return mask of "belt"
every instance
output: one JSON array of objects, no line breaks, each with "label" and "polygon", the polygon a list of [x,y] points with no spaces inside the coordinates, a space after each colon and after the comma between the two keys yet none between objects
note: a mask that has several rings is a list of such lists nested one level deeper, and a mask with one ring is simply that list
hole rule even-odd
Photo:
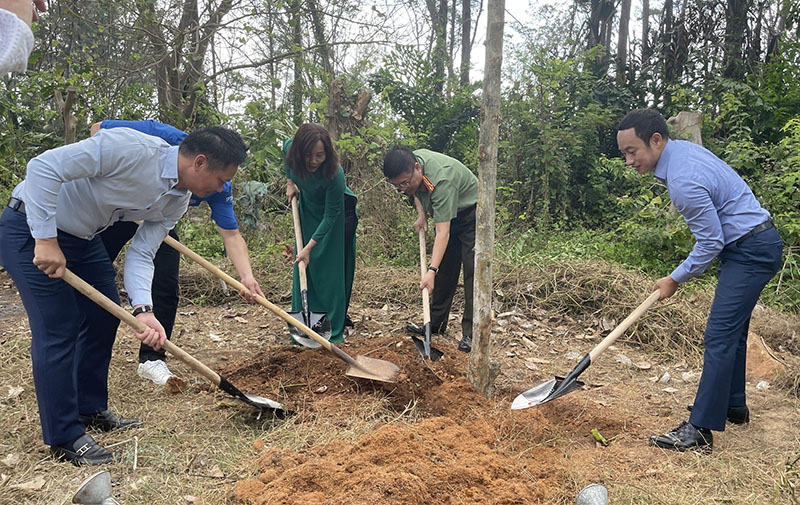
[{"label": "belt", "polygon": [[11,209],[25,214],[25,206],[23,201],[17,198],[11,197],[7,205],[7,207]]},{"label": "belt", "polygon": [[756,226],[736,241],[737,245],[741,243],[752,236],[775,227],[772,219],[771,218],[766,221]]}]

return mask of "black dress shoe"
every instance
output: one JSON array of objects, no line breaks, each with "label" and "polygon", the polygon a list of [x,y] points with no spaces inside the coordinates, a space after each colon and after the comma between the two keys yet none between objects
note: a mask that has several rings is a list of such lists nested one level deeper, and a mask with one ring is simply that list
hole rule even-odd
[{"label": "black dress shoe", "polygon": [[457,349],[460,351],[468,353],[471,352],[472,337],[470,336],[463,336],[459,344]]},{"label": "black dress shoe", "polygon": [[121,460],[119,453],[113,453],[100,445],[88,434],[85,434],[69,444],[57,445],[53,445],[50,449],[53,456],[57,459],[64,461],[68,461],[77,466],[99,465]]},{"label": "black dress shoe", "polygon": [[[750,422],[749,408],[746,406],[733,406],[728,408],[726,417],[728,422],[739,425],[746,424]],[[687,410],[691,412],[693,408],[693,404],[687,404]]]},{"label": "black dress shoe", "polygon": [[651,445],[663,448],[682,451],[689,450],[700,450],[701,452],[710,453],[713,446],[713,437],[711,431],[704,428],[698,428],[687,422],[682,422],[679,426],[669,433],[651,436],[649,440]]},{"label": "black dress shoe", "polygon": [[110,410],[103,411],[88,415],[80,414],[79,418],[86,428],[92,428],[99,429],[106,432],[116,429],[126,429],[142,426],[142,420],[131,418],[124,418],[118,416]]}]

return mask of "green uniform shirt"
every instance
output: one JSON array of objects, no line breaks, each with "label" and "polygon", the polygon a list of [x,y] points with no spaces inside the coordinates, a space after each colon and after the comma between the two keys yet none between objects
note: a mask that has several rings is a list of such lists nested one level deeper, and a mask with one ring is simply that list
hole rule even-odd
[{"label": "green uniform shirt", "polygon": [[432,214],[434,223],[448,222],[455,218],[458,212],[472,206],[477,203],[477,177],[459,161],[443,154],[424,149],[420,149],[412,152],[418,159],[422,168],[422,173],[434,187],[430,192],[424,179],[415,195],[420,201],[427,214]]}]

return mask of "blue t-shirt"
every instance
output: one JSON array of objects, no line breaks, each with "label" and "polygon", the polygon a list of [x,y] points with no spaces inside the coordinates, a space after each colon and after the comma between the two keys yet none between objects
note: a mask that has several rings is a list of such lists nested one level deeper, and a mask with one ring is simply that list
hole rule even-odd
[{"label": "blue t-shirt", "polygon": [[[211,218],[221,229],[232,230],[238,229],[238,224],[233,207],[232,183],[229,181],[224,184],[222,191],[213,193],[204,197],[199,197],[192,194],[189,206],[197,206],[202,202],[207,202],[211,209]],[[105,120],[101,122],[100,128],[106,128],[125,127],[140,131],[147,134],[159,137],[174,146],[179,145],[188,134],[172,126],[153,120],[136,121],[118,120]]]}]

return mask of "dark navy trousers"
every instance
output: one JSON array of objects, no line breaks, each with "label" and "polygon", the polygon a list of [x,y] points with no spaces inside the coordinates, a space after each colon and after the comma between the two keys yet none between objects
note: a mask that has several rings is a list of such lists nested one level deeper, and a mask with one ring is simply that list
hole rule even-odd
[{"label": "dark navy trousers", "polygon": [[745,387],[746,345],[751,314],[764,287],[780,268],[783,243],[775,227],[743,239],[727,245],[720,254],[719,277],[704,336],[704,364],[700,382],[689,422],[695,426],[720,431],[724,431],[728,407],[746,406]]},{"label": "dark navy trousers", "polygon": [[[70,443],[85,432],[78,414],[90,414],[107,409],[109,364],[119,320],[92,301],[80,294],[61,279],[51,279],[32,263],[35,243],[23,213],[6,207],[0,218],[0,263],[6,269],[16,285],[28,316],[32,336],[31,349],[34,381],[44,442],[49,445]],[[100,238],[85,240],[58,230],[58,243],[67,261],[67,268],[119,304],[113,267]]]}]

